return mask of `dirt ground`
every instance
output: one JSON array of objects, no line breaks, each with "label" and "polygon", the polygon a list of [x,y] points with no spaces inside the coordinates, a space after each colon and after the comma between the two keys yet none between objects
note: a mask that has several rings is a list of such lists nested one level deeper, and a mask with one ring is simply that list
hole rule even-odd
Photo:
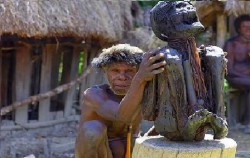
[{"label": "dirt ground", "polygon": [[244,126],[240,126],[238,127],[230,128],[229,131],[229,133],[227,137],[230,138],[234,139],[236,141],[237,145],[236,158],[250,158],[250,134],[248,134],[244,133]]}]

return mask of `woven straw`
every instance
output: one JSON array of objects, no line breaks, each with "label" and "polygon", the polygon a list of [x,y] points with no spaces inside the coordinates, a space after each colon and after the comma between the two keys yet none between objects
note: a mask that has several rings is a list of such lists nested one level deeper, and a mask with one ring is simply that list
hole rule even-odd
[{"label": "woven straw", "polygon": [[67,37],[88,38],[93,38],[105,40],[109,42],[117,41],[121,39],[124,31],[132,29],[132,17],[130,12],[131,4],[131,0],[117,0],[113,1],[109,0],[0,0],[0,34],[16,34],[22,37],[32,37],[39,38],[61,36]]}]

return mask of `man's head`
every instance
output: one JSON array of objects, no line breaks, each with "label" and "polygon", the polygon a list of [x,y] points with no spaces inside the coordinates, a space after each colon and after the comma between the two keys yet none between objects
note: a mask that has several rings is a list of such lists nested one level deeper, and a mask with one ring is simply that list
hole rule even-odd
[{"label": "man's head", "polygon": [[100,68],[104,70],[107,76],[107,78],[111,88],[115,94],[120,95],[125,95],[129,88],[132,80],[137,71],[139,65],[142,59],[142,57],[143,51],[137,47],[132,46],[128,44],[118,44],[107,49],[103,49],[102,53],[96,58],[93,59],[92,64],[93,67]]},{"label": "man's head", "polygon": [[151,25],[154,32],[157,37],[164,41],[168,41],[169,39],[180,38],[185,38],[192,37],[204,29],[203,25],[200,22],[196,14],[196,10],[195,8],[191,3],[183,1],[175,1],[169,2],[161,1],[151,10],[150,14],[151,20]]},{"label": "man's head", "polygon": [[245,14],[243,15],[242,15],[236,18],[234,22],[234,24],[236,32],[249,40],[250,40],[250,15]]}]

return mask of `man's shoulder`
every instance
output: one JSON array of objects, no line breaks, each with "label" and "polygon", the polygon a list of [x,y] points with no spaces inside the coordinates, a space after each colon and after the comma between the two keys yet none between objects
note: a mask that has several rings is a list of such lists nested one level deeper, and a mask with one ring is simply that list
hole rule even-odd
[{"label": "man's shoulder", "polygon": [[89,94],[89,93],[93,94],[94,93],[98,93],[102,91],[102,92],[105,91],[106,91],[106,89],[110,86],[106,84],[101,84],[99,85],[95,85],[90,87],[84,91],[84,94]]},{"label": "man's shoulder", "polygon": [[225,44],[223,48],[223,50],[228,51],[228,49],[232,49],[233,46],[238,42],[239,42],[239,36],[235,36],[231,38],[227,40],[226,40]]},{"label": "man's shoulder", "polygon": [[105,88],[109,86],[107,85],[103,84],[105,85],[96,85],[89,88],[84,91],[82,97],[84,104],[85,105],[87,105],[89,107],[95,107],[95,108],[99,106],[101,102],[102,102],[106,99],[107,93]]},{"label": "man's shoulder", "polygon": [[99,84],[101,85],[96,85],[92,86],[86,90],[105,90],[110,86],[107,84]]},{"label": "man's shoulder", "polygon": [[226,43],[231,43],[239,41],[239,36],[235,36],[231,38],[226,41]]}]

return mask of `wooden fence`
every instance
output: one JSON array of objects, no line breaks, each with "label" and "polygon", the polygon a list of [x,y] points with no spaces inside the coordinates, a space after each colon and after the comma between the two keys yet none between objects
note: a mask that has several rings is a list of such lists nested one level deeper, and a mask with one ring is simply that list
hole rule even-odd
[{"label": "wooden fence", "polygon": [[30,42],[19,40],[7,40],[2,39],[1,43],[0,60],[0,107],[2,110],[7,108],[10,104],[21,102],[31,96],[35,96],[45,94],[50,91],[55,92],[56,88],[74,81],[78,78],[78,82],[71,83],[69,87],[62,90],[58,89],[61,93],[53,96],[45,97],[36,102],[31,102],[27,105],[18,106],[15,110],[11,109],[9,113],[2,116],[2,120],[12,120],[19,125],[28,124],[35,121],[40,122],[46,122],[69,117],[76,114],[76,109],[79,109],[80,91],[96,83],[103,82],[103,78],[100,74],[92,73],[86,77],[86,73],[84,78],[80,78],[81,80],[79,85],[79,68],[82,69],[79,65],[79,59],[84,56],[83,67],[86,68],[89,64],[91,59],[98,54],[101,48],[100,46],[78,42],[70,42],[66,41],[60,42],[41,42],[41,39],[37,42]]}]

